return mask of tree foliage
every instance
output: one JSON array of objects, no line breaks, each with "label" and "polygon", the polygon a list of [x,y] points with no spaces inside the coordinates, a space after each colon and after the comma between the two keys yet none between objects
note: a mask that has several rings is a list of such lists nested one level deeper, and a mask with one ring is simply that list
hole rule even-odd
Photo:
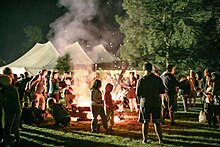
[{"label": "tree foliage", "polygon": [[30,48],[38,42],[41,42],[43,39],[43,34],[41,28],[40,28],[36,26],[28,26],[24,28],[24,32],[27,40],[22,44],[23,48],[21,51],[23,53],[27,52]]},{"label": "tree foliage", "polygon": [[124,45],[120,48],[120,54],[122,58],[127,60],[131,65],[137,67],[143,63],[139,61],[152,61],[157,64],[165,66],[165,64],[172,63],[177,63],[186,65],[194,62],[195,56],[205,45],[198,47],[199,44],[207,38],[211,40],[210,36],[206,36],[204,31],[205,25],[207,29],[211,25],[206,26],[210,21],[213,17],[213,8],[211,3],[206,4],[201,0],[188,0],[184,1],[176,0],[124,0],[123,7],[126,11],[126,15],[122,17],[115,17],[120,25],[120,29],[125,35],[124,41]]},{"label": "tree foliage", "polygon": [[71,65],[70,67],[70,63],[71,59],[70,54],[67,53],[57,59],[57,63],[55,67],[55,69],[57,69],[61,74],[65,72],[66,71],[70,71]]}]

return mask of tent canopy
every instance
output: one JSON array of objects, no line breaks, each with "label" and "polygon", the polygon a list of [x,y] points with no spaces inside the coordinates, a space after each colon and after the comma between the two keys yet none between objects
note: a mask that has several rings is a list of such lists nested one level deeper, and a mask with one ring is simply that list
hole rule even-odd
[{"label": "tent canopy", "polygon": [[102,44],[95,46],[92,50],[87,52],[89,56],[93,61],[93,62],[97,64],[102,63],[110,63],[116,61],[117,59],[114,55],[108,52]]},{"label": "tent canopy", "polygon": [[48,69],[50,70],[54,68],[56,64],[57,59],[60,55],[53,45],[49,40],[47,43],[43,44],[38,43],[26,53],[22,56],[16,60],[9,64],[3,67],[0,68],[3,69],[6,67],[10,67],[12,69],[13,73],[20,74],[20,72],[24,73],[24,70],[27,71],[33,75],[38,73],[38,71],[44,69]]},{"label": "tent canopy", "polygon": [[[29,51],[19,58],[6,66],[0,67],[0,72],[2,72],[5,67],[9,67],[12,69],[13,73],[19,74],[23,73],[27,71],[32,75],[33,75],[37,74],[40,70],[44,69],[53,70],[57,63],[57,60],[59,56],[60,58],[60,54],[50,41],[48,41],[48,42],[44,44],[36,43],[34,47],[32,47]],[[113,54],[112,54],[107,51],[104,46],[100,44],[96,46],[90,51],[85,52],[78,42],[65,46],[65,53],[69,53],[71,58],[71,64],[72,64],[76,67],[89,67],[95,64],[108,64],[118,60],[117,59]]]},{"label": "tent canopy", "polygon": [[69,53],[71,58],[71,63],[75,65],[93,65],[94,63],[90,58],[85,52],[79,44],[80,43],[76,42],[67,46],[66,47],[66,53]]}]

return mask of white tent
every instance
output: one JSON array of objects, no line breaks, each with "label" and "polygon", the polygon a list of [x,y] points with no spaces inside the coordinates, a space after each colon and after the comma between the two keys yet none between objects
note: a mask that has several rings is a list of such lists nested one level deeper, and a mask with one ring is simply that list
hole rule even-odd
[{"label": "white tent", "polygon": [[11,68],[13,73],[20,74],[25,72],[26,71],[33,75],[38,73],[39,70],[46,69],[51,70],[55,67],[57,59],[60,55],[56,49],[50,41],[46,42],[48,43],[43,44],[37,43],[35,46],[22,56],[16,60],[9,64],[2,67],[0,67],[0,73],[5,67],[9,67]]},{"label": "white tent", "polygon": [[94,47],[93,48],[92,50],[87,52],[89,56],[93,61],[93,62],[97,64],[102,63],[110,63],[116,61],[117,59],[112,53],[108,52],[102,44],[101,44],[99,45],[98,45]]},{"label": "white tent", "polygon": [[93,65],[94,63],[90,58],[85,52],[81,46],[80,46],[78,42],[76,42],[67,46],[66,47],[66,52],[70,54],[71,59],[71,63],[75,65]]}]

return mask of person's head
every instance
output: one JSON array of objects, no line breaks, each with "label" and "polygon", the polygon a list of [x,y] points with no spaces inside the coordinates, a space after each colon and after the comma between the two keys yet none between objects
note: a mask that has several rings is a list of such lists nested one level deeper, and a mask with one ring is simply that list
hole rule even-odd
[{"label": "person's head", "polygon": [[112,92],[113,88],[113,85],[110,83],[108,83],[105,88],[105,91],[108,92]]},{"label": "person's head", "polygon": [[59,72],[53,72],[53,79],[58,79],[59,77]]},{"label": "person's head", "polygon": [[69,77],[69,73],[70,72],[66,71],[64,73],[64,78]]},{"label": "person's head", "polygon": [[205,69],[204,71],[204,75],[205,77],[209,77],[210,75],[210,70],[209,69]]},{"label": "person's head", "polygon": [[21,79],[24,79],[25,78],[24,74],[20,74]]},{"label": "person's head", "polygon": [[47,75],[50,76],[52,72],[53,71],[48,70]]},{"label": "person's head", "polygon": [[67,77],[65,80],[65,82],[67,85],[71,85],[71,77]]},{"label": "person's head", "polygon": [[135,72],[133,71],[129,72],[130,79],[131,77],[132,79],[135,75]]},{"label": "person's head", "polygon": [[198,80],[202,79],[203,76],[202,71],[201,72],[200,70],[196,72],[196,77]]},{"label": "person's head", "polygon": [[212,72],[211,75],[211,80],[214,82],[218,80],[219,80],[220,77],[218,73],[216,72]]},{"label": "person's head", "polygon": [[41,76],[43,77],[47,77],[46,76],[48,72],[46,69],[43,69],[41,72]]},{"label": "person's head", "polygon": [[92,84],[92,88],[94,89],[98,89],[101,88],[102,84],[101,80],[97,79],[95,79]]},{"label": "person's head", "polygon": [[24,74],[26,78],[30,76],[29,75],[28,72],[25,72]]},{"label": "person's head", "polygon": [[24,102],[24,108],[28,108],[29,107],[29,103],[28,102]]},{"label": "person's head", "polygon": [[17,74],[13,74],[14,79],[13,77],[14,81],[17,81],[19,79]]},{"label": "person's head", "polygon": [[12,78],[8,75],[4,74],[0,76],[0,83],[1,83],[5,86],[11,85],[12,83]]},{"label": "person's head", "polygon": [[175,72],[174,65],[170,64],[169,64],[166,69],[167,71],[173,74]]},{"label": "person's head", "polygon": [[145,62],[143,65],[143,70],[146,71],[152,71],[153,66],[152,65],[150,62]]},{"label": "person's head", "polygon": [[5,67],[4,71],[3,69],[3,74],[8,75],[13,79],[13,74],[11,68],[7,67]]},{"label": "person's head", "polygon": [[37,100],[33,100],[33,102],[32,100],[30,106],[32,107],[36,107],[36,105],[38,101]]}]

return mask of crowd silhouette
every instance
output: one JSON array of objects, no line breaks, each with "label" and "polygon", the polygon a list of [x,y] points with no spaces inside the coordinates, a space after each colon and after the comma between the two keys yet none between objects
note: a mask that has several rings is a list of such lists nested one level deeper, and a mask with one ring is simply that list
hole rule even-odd
[{"label": "crowd silhouette", "polygon": [[[133,113],[139,117],[138,121],[142,124],[143,144],[147,143],[148,129],[148,124],[151,120],[155,125],[155,129],[160,144],[162,141],[162,130],[161,125],[165,124],[166,118],[170,118],[170,126],[178,125],[175,121],[175,112],[178,110],[177,99],[181,97],[183,104],[183,111],[187,112],[189,107],[193,108],[199,103],[201,106],[200,110],[205,114],[208,125],[213,128],[220,128],[219,116],[220,112],[220,73],[208,69],[195,71],[191,70],[177,77],[175,74],[175,66],[170,64],[162,74],[158,71],[153,71],[152,64],[146,61],[143,69],[145,73],[142,77],[132,70],[126,78],[125,71],[112,75],[108,73],[102,78],[99,74],[94,72],[88,76],[84,76],[81,80],[71,72],[66,72],[62,75],[56,71],[52,72],[44,69],[34,76],[29,76],[28,71],[20,75],[13,74],[13,71],[7,66],[0,76],[0,114],[2,119],[0,126],[0,140],[2,145],[20,145],[20,129],[22,129],[22,124],[38,126],[47,119],[49,114],[53,117],[56,125],[64,127],[69,125],[71,119],[70,112],[73,111],[73,104],[79,103],[80,96],[88,97],[89,105],[92,116],[91,121],[91,132],[98,133],[102,125],[106,133],[111,133],[114,129],[114,119],[115,111],[120,111],[121,118],[125,108],[129,108],[129,113]],[[100,123],[97,116],[100,115],[102,121]],[[88,92],[81,91],[87,88]],[[196,101],[197,96],[201,101]]]}]

